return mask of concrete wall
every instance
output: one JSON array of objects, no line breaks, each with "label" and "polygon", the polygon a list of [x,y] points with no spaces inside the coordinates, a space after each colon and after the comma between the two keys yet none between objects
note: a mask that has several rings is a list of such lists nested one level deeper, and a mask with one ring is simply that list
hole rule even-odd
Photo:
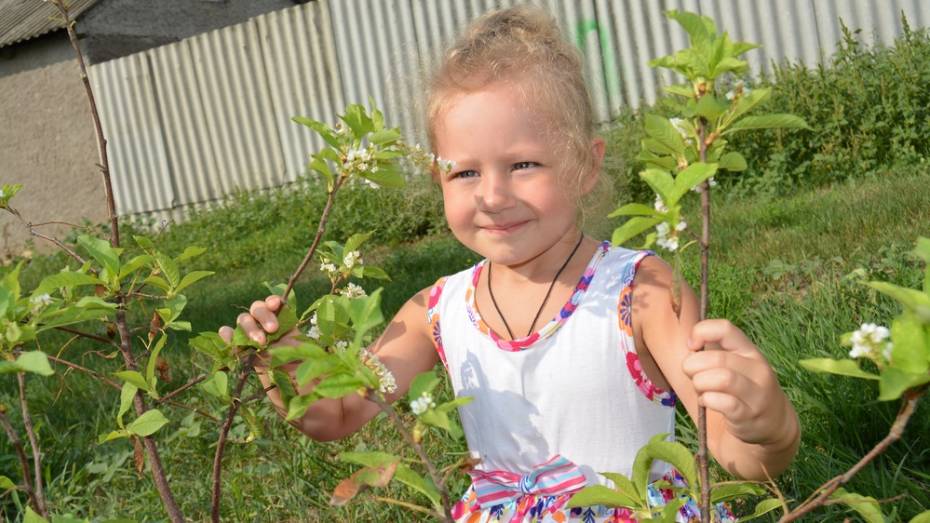
[{"label": "concrete wall", "polygon": [[[71,49],[59,31],[27,46],[21,46],[16,61],[0,59],[0,65],[7,72],[0,78],[0,183],[22,183],[24,187],[11,203],[28,220],[35,223],[55,220],[79,223],[85,217],[95,222],[106,220],[105,200],[102,179],[95,165],[97,161],[94,136],[88,107],[76,62],[72,60],[62,61]],[[29,235],[20,222],[4,211],[0,216],[0,255],[20,254]],[[66,233],[65,227],[42,227],[43,233],[61,236]],[[42,252],[51,249],[45,240],[36,239],[35,246]],[[21,67],[21,64],[45,64],[38,67]]]}]

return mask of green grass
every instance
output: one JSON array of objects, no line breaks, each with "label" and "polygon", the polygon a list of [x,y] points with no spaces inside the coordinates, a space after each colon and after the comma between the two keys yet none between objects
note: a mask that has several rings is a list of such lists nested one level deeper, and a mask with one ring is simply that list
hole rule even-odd
[{"label": "green grass", "polygon": [[[907,254],[917,235],[930,235],[930,172],[851,182],[779,199],[749,198],[729,201],[716,210],[712,306],[714,314],[734,319],[765,352],[801,416],[804,433],[800,455],[778,482],[787,497],[800,500],[822,481],[846,469],[885,434],[897,405],[876,402],[874,387],[851,379],[813,375],[798,368],[799,358],[843,354],[836,337],[865,321],[884,322],[894,314],[893,306],[843,276],[858,266],[867,267],[876,278],[915,286],[921,277],[917,261]],[[240,419],[234,427],[224,470],[224,518],[233,521],[303,520],[312,521],[406,521],[418,519],[405,510],[373,501],[367,494],[342,509],[328,506],[329,493],[351,470],[335,458],[343,450],[380,449],[404,453],[398,434],[382,419],[342,442],[314,443],[275,418],[264,402],[252,406],[265,421],[261,436],[247,444],[248,427]],[[84,376],[60,371],[50,379],[31,378],[31,405],[45,451],[49,495],[54,511],[98,518],[125,516],[147,521],[165,518],[147,472],[134,471],[131,445],[125,441],[96,446],[96,436],[113,428],[118,394]],[[922,404],[903,439],[853,481],[849,489],[878,498],[905,495],[893,504],[899,515],[909,517],[930,505],[930,417]],[[197,520],[209,513],[209,474],[217,428],[211,421],[168,407],[173,423],[160,434],[162,456],[184,511]],[[445,234],[434,234],[414,243],[377,248],[365,258],[384,267],[394,278],[385,285],[385,315],[393,314],[408,296],[444,275],[470,265],[476,258]],[[300,256],[240,267],[213,266],[220,274],[192,288],[187,316],[198,330],[214,330],[265,292],[262,280],[281,280]],[[165,350],[176,387],[206,363],[188,351],[181,335]],[[463,444],[434,434],[427,438],[429,452],[446,466],[465,450]],[[62,356],[101,368],[116,368],[116,362],[102,360],[77,343]],[[0,444],[0,474],[19,477],[15,461],[6,442]],[[301,297],[323,292],[327,284],[311,275],[297,287]],[[394,486],[377,494],[424,504],[425,500]],[[33,280],[50,269],[55,260],[35,259],[27,272]],[[215,417],[222,414],[221,406],[203,399],[192,402]],[[0,389],[0,402],[14,404],[13,390],[5,384]],[[458,474],[450,489],[461,493],[468,479]],[[63,338],[45,339],[42,347],[51,352]],[[680,439],[693,440],[692,428],[680,425]],[[1,508],[9,518],[15,511],[8,495]],[[199,420],[199,435],[186,435]],[[838,508],[826,513],[840,518]]]}]

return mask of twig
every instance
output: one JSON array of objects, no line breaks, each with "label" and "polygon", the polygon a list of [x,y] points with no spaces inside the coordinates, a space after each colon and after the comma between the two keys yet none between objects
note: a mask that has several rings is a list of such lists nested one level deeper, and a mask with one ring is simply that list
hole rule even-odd
[{"label": "twig", "polygon": [[219,515],[221,491],[220,481],[221,477],[223,455],[229,432],[235,416],[241,403],[240,396],[247,380],[253,370],[252,366],[255,358],[255,352],[251,351],[246,363],[242,367],[234,391],[229,409],[218,439],[214,457],[212,477],[212,496],[211,519],[214,523],[218,523],[220,519]]},{"label": "twig", "polygon": [[254,394],[241,401],[243,404],[247,404],[258,399],[262,398],[270,391],[278,387],[274,384],[270,384],[267,388],[263,388]]},{"label": "twig", "polygon": [[121,391],[122,385],[90,369],[75,363],[67,361],[51,355],[47,355],[47,358],[51,361],[88,374],[114,388]]},{"label": "twig", "polygon": [[54,329],[77,335],[78,336],[97,341],[115,347],[119,347],[113,340],[100,336],[88,333],[67,327],[57,327]]},{"label": "twig", "polygon": [[15,450],[19,459],[23,475],[24,489],[32,502],[33,506],[38,509],[38,505],[32,485],[31,475],[28,462],[22,442],[5,413],[5,406],[0,405],[0,423],[6,432],[11,444]]},{"label": "twig", "polygon": [[41,452],[29,411],[26,396],[25,372],[18,372],[17,376],[21,409],[21,414],[23,422],[32,451],[34,471],[34,482],[33,480],[35,508],[37,512],[44,517],[48,518],[48,513],[44,495],[44,491],[42,481],[42,475]]},{"label": "twig", "polygon": [[162,403],[166,402],[185,391],[205,380],[207,376],[205,374],[201,374],[191,379],[183,385],[161,397],[157,402]]},{"label": "twig", "polygon": [[75,228],[87,229],[88,227],[83,226],[64,221],[46,221],[48,222],[34,223],[29,222],[28,225],[30,228],[56,224],[61,225],[66,225]]},{"label": "twig", "polygon": [[346,175],[341,175],[336,180],[332,189],[329,193],[318,226],[315,237],[305,256],[298,267],[289,279],[285,290],[281,298],[286,302],[287,298],[294,286],[297,280],[309,263],[312,258],[325,231],[327,220],[334,202],[336,193],[346,178]]},{"label": "twig", "polygon": [[219,423],[220,419],[205,411],[201,409],[173,400],[170,400],[166,402],[169,405],[187,410],[206,418],[215,423]]},{"label": "twig", "polygon": [[371,497],[377,501],[400,506],[410,510],[426,514],[433,516],[437,515],[435,512],[419,505],[414,504],[395,499],[373,495]]},{"label": "twig", "polygon": [[840,487],[850,481],[852,477],[900,438],[909,420],[916,408],[917,403],[925,392],[926,388],[912,389],[905,392],[905,399],[887,435],[852,467],[844,473],[830,480],[817,489],[820,493],[815,499],[806,501],[780,519],[778,523],[786,523],[797,520],[816,508],[824,504],[830,496]]},{"label": "twig", "polygon": [[[69,40],[75,52],[80,70],[81,79],[84,86],[94,126],[99,165],[104,183],[110,226],[110,244],[115,248],[120,246],[118,218],[116,212],[107,154],[107,145],[83,57],[73,23],[63,0],[52,0],[54,4],[63,18]],[[147,436],[143,440],[155,485],[170,520],[174,523],[184,522],[184,517],[171,491],[153,437]],[[116,324],[120,336],[119,349],[128,370],[136,370],[131,344],[131,337],[127,326],[123,295],[117,294]],[[142,415],[147,409],[142,393],[138,391],[133,399],[134,409],[138,415]]]},{"label": "twig", "polygon": [[[701,274],[699,320],[703,321],[707,317],[709,297],[708,283],[709,279],[710,227],[710,215],[711,209],[709,181],[705,180],[701,185],[701,195],[702,227],[700,243],[701,253]],[[708,458],[707,425],[706,407],[699,405],[698,410],[698,439],[699,447],[697,457],[701,489],[700,510],[702,523],[710,523],[710,492]],[[700,162],[706,162],[705,121],[703,117],[698,120],[698,135]]]},{"label": "twig", "polygon": [[433,482],[439,491],[441,497],[443,508],[443,518],[447,523],[451,523],[454,521],[451,514],[451,505],[449,495],[440,475],[432,462],[421,445],[415,440],[391,405],[381,398],[376,391],[369,391],[367,398],[377,404],[381,410],[387,415],[404,438],[407,443],[414,449],[427,470]]}]

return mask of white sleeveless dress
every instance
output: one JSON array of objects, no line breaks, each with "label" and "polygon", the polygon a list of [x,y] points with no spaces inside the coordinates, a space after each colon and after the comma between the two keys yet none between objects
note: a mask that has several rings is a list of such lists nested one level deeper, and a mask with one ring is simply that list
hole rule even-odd
[{"label": "white sleeveless dress", "polygon": [[[567,509],[563,507],[573,493],[587,485],[609,483],[597,472],[618,472],[629,476],[636,453],[655,434],[666,433],[673,439],[675,426],[675,394],[656,387],[643,373],[636,353],[632,328],[632,284],[638,264],[650,253],[611,247],[606,241],[600,245],[561,312],[536,332],[513,341],[501,338],[482,319],[475,304],[475,286],[485,262],[438,281],[430,291],[428,316],[436,349],[447,370],[456,396],[472,396],[473,402],[458,409],[469,449],[481,461],[472,474],[473,483],[452,512],[457,522],[491,522],[634,521],[629,510],[598,507]],[[664,462],[655,462],[651,477],[682,484],[681,476]],[[679,512],[679,521],[691,521],[698,516],[696,504],[690,500]],[[657,507],[673,497],[671,490],[651,488],[650,493]],[[718,516],[731,517],[724,507],[718,507]]]}]

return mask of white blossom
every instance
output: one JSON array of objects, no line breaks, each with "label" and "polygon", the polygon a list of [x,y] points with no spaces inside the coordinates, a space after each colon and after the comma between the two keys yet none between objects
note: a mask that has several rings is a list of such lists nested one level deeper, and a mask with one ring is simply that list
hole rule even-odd
[{"label": "white blossom", "polygon": [[685,124],[685,120],[678,118],[672,118],[668,121],[670,121],[674,128],[678,131],[682,138],[687,139],[689,138],[687,129],[684,124]]},{"label": "white blossom", "polygon": [[442,159],[443,158],[437,158],[437,161],[440,171],[446,173],[450,172],[454,169],[456,164],[455,161]]},{"label": "white blossom", "polygon": [[363,297],[367,295],[365,290],[360,286],[351,282],[346,285],[344,289],[340,290],[340,294],[349,298]]},{"label": "white blossom", "polygon": [[344,351],[349,347],[349,343],[347,341],[343,340],[337,340],[335,344],[335,348],[340,351]]},{"label": "white blossom", "polygon": [[[363,183],[374,189],[379,189],[380,187],[377,183],[369,179],[365,178],[363,178]],[[376,169],[371,172],[376,172],[377,169]]]},{"label": "white blossom", "polygon": [[382,393],[392,393],[396,392],[397,388],[396,380],[390,370],[372,353],[368,349],[363,349],[360,353],[360,360],[379,378],[379,391]]},{"label": "white blossom", "polygon": [[424,392],[420,397],[410,402],[410,407],[413,413],[418,416],[430,409],[435,407],[436,405],[429,392]]},{"label": "white blossom", "polygon": [[864,357],[883,362],[890,360],[892,343],[888,338],[890,337],[890,331],[886,327],[877,325],[873,323],[864,323],[851,335],[852,348],[849,353],[849,357],[856,358]]},{"label": "white blossom", "polygon": [[48,306],[52,301],[50,295],[47,293],[34,296],[30,299],[30,303],[37,307]]},{"label": "white blossom", "polygon": [[337,272],[337,268],[333,263],[327,262],[325,262],[325,261],[321,263],[320,268],[321,271],[332,274],[333,273]]},{"label": "white blossom", "polygon": [[318,327],[317,323],[318,321],[317,315],[314,311],[310,319],[311,326],[307,333],[308,337],[317,340],[321,337],[321,332]]},{"label": "white blossom", "polygon": [[659,211],[664,213],[669,211],[668,207],[664,204],[664,202],[661,197],[662,196],[656,195],[656,198],[654,206],[655,210]]},{"label": "white blossom", "polygon": [[346,268],[350,269],[357,264],[359,265],[364,264],[359,251],[355,250],[344,255],[343,264]]}]

